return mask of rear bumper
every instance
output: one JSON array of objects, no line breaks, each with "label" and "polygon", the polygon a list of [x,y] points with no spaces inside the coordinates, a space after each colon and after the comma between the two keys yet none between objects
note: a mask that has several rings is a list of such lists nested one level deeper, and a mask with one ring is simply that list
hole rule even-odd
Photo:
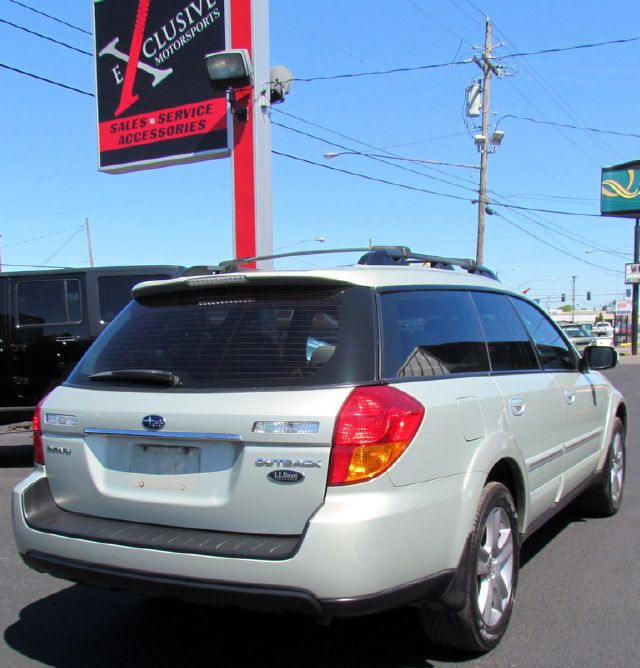
[{"label": "rear bumper", "polygon": [[290,558],[295,552],[300,541],[301,536],[259,535],[177,528],[94,517],[71,512],[62,509],[55,503],[46,477],[42,477],[25,490],[22,501],[24,516],[29,528],[41,532],[94,542],[115,544],[135,548],[143,548],[198,555],[273,560]]},{"label": "rear bumper", "polygon": [[260,610],[288,610],[323,616],[359,615],[419,602],[438,601],[457,569],[473,517],[467,517],[466,508],[475,506],[474,497],[482,487],[482,476],[456,476],[397,488],[381,478],[365,489],[332,489],[322,506],[309,521],[304,535],[290,537],[290,545],[275,558],[269,558],[262,543],[280,545],[284,537],[231,534],[236,543],[223,544],[218,533],[144,525],[80,515],[59,509],[51,497],[45,472],[38,469],[14,489],[12,500],[13,526],[18,550],[30,567],[59,577],[88,584],[217,605],[229,605]]},{"label": "rear bumper", "polygon": [[185,578],[124,570],[101,564],[93,564],[36,552],[29,552],[21,556],[29,568],[67,580],[108,589],[124,590],[155,597],[173,598],[193,603],[220,606],[229,606],[264,612],[291,612],[319,617],[352,616],[369,614],[429,600],[437,602],[453,578],[453,572],[444,572],[409,585],[363,597],[336,599],[319,599],[309,591],[263,586],[255,586]]}]

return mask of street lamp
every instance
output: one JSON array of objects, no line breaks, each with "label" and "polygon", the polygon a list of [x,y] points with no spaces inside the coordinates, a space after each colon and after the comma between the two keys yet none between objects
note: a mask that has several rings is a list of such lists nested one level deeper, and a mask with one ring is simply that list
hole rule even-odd
[{"label": "street lamp", "polygon": [[333,159],[333,158],[345,155],[355,155],[379,159],[384,159],[411,162],[417,164],[439,165],[466,168],[479,170],[480,166],[476,165],[446,162],[433,160],[410,158],[384,154],[379,154],[354,151],[342,151],[338,152],[324,152],[324,159]]}]

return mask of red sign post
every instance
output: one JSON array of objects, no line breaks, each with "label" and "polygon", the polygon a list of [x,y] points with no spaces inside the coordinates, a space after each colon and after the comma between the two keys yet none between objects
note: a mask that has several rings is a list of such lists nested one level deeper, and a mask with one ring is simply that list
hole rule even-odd
[{"label": "red sign post", "polygon": [[231,43],[233,49],[246,49],[250,54],[253,66],[253,85],[238,93],[238,105],[246,105],[248,113],[245,121],[238,115],[234,115],[232,162],[233,160],[234,253],[236,257],[248,257],[271,254],[273,249],[271,184],[271,134],[269,110],[270,102],[270,79],[268,31],[268,3],[264,0],[231,0]]},{"label": "red sign post", "polygon": [[[267,0],[197,0],[187,3],[182,0],[94,0],[99,159],[99,170],[117,173],[213,158],[232,156],[234,231],[234,255],[244,257],[271,254],[272,248],[271,193],[270,74]],[[236,91],[234,106],[245,110],[246,114],[231,114],[224,93],[212,91],[204,62],[205,55],[230,49],[246,49],[252,61],[252,84]]]}]

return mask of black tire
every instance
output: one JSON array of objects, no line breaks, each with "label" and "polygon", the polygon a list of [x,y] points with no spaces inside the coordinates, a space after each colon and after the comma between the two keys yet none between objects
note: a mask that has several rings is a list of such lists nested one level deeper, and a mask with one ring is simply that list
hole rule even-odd
[{"label": "black tire", "polygon": [[514,602],[519,570],[519,536],[515,506],[509,490],[500,483],[490,482],[484,488],[477,508],[473,531],[469,539],[468,554],[461,567],[464,604],[460,610],[438,610],[425,607],[421,611],[421,620],[426,637],[433,643],[452,648],[477,652],[485,652],[495,647],[503,636],[508,625]]},{"label": "black tire", "polygon": [[605,464],[597,482],[580,497],[580,505],[584,510],[593,515],[604,517],[615,515],[621,507],[623,498],[626,460],[625,437],[626,437],[624,423],[617,417],[614,422],[612,435]]}]

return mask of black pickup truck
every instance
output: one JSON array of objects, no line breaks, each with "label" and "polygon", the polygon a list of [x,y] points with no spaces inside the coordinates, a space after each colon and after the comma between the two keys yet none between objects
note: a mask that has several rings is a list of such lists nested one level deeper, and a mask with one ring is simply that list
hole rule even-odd
[{"label": "black pickup truck", "polygon": [[32,409],[43,396],[62,381],[90,344],[129,301],[132,287],[139,282],[178,276],[185,269],[179,266],[150,265],[146,266],[127,266],[0,273],[0,420],[12,418],[17,419]]}]

